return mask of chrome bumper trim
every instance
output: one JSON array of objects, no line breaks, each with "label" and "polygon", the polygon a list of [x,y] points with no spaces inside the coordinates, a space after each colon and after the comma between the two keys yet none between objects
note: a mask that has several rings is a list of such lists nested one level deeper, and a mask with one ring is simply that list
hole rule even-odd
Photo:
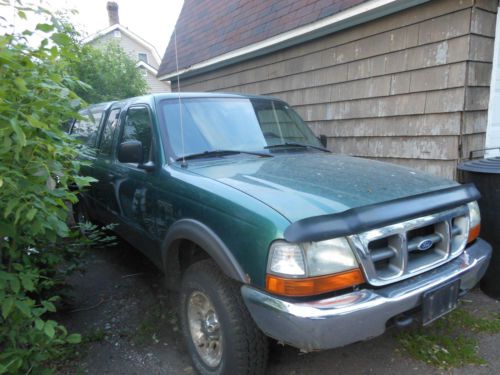
[{"label": "chrome bumper trim", "polygon": [[460,256],[437,268],[406,280],[377,289],[365,289],[326,299],[307,302],[290,302],[243,284],[241,290],[244,301],[258,327],[267,335],[295,347],[308,351],[333,348],[368,339],[383,334],[388,320],[400,314],[420,306],[423,293],[450,280],[457,278],[461,280],[460,288],[462,292],[470,290],[484,275],[491,256],[491,246],[479,238],[475,243],[467,248]]}]

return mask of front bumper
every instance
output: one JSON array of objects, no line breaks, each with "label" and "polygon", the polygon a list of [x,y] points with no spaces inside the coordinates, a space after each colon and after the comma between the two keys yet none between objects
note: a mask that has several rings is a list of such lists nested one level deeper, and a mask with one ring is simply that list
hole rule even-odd
[{"label": "front bumper", "polygon": [[491,256],[491,246],[479,238],[457,258],[433,270],[406,280],[378,289],[365,289],[325,299],[306,302],[289,302],[244,284],[241,290],[244,301],[258,327],[267,335],[295,347],[308,351],[333,348],[368,339],[383,334],[390,319],[420,306],[422,302],[422,295],[427,291],[454,279],[461,279],[460,288],[462,293],[471,289],[484,275]]}]

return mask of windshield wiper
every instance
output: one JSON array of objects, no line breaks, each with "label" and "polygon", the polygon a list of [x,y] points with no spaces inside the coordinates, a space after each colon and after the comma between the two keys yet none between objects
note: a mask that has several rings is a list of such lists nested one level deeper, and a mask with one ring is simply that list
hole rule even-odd
[{"label": "windshield wiper", "polygon": [[292,142],[285,142],[285,143],[270,145],[266,146],[265,149],[284,148],[294,147],[309,148],[320,150],[326,152],[331,152],[331,151],[325,148],[317,146]]},{"label": "windshield wiper", "polygon": [[198,153],[189,154],[182,157],[177,157],[176,161],[188,160],[192,159],[212,157],[219,157],[231,155],[242,154],[254,155],[262,157],[273,157],[273,155],[266,153],[248,151],[228,150],[209,150],[211,151],[206,151]]}]

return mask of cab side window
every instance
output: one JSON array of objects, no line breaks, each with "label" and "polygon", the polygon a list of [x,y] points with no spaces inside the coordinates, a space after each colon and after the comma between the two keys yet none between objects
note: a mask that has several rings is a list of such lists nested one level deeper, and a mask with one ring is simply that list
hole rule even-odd
[{"label": "cab side window", "polygon": [[111,155],[112,148],[114,135],[118,122],[119,118],[120,110],[119,108],[115,108],[110,112],[103,129],[102,136],[100,144],[100,153],[106,155]]},{"label": "cab side window", "polygon": [[91,147],[95,147],[97,138],[97,134],[99,126],[100,121],[102,116],[102,111],[88,111],[86,110],[79,113],[83,117],[76,121],[73,126],[71,132],[75,137],[77,139],[87,146]]},{"label": "cab side window", "polygon": [[151,122],[150,114],[148,108],[144,107],[133,107],[128,109],[125,119],[120,143],[133,140],[139,141],[142,143],[143,153],[143,158],[144,162],[153,161],[153,142]]}]

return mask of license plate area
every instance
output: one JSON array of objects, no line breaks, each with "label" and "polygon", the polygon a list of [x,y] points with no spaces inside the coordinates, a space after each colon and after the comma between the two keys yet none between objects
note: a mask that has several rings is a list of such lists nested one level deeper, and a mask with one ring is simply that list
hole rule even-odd
[{"label": "license plate area", "polygon": [[460,278],[446,283],[424,293],[423,296],[423,314],[422,323],[424,326],[429,324],[456,308],[457,304],[460,287]]}]

